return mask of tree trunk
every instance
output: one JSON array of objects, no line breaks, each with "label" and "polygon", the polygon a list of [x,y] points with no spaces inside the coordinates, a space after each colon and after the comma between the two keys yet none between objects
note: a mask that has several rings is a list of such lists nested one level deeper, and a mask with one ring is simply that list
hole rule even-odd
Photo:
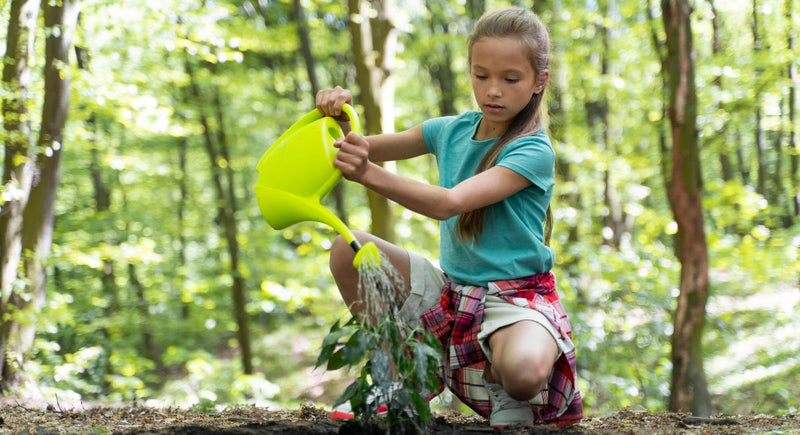
[{"label": "tree trunk", "polygon": [[[449,41],[443,40],[438,43],[434,49],[424,54],[422,63],[431,76],[433,89],[438,92],[439,114],[441,116],[456,114],[455,102],[456,98],[456,77],[452,67],[453,53]],[[450,10],[450,2],[439,0],[433,2],[428,2],[429,16],[428,25],[431,35],[444,32],[449,34],[452,17],[455,12]]]},{"label": "tree trunk", "polygon": [[[348,0],[350,15],[350,26],[356,70],[356,78],[360,91],[360,101],[365,110],[364,118],[365,134],[389,133],[394,131],[394,85],[391,74],[395,57],[397,37],[391,18],[394,12],[394,2],[390,0]],[[371,233],[388,241],[394,241],[394,221],[389,200],[371,191],[367,191],[372,217]]]},{"label": "tree trunk", "polygon": [[[796,113],[798,78],[798,71],[797,60],[790,57],[788,61],[787,73],[789,78],[788,115],[789,132],[790,178],[792,196],[791,201],[793,205],[794,223],[800,222],[800,139],[796,129]],[[793,53],[795,49],[796,31],[796,26],[793,25],[788,27],[787,47],[789,52]],[[785,16],[788,23],[794,23],[793,0],[787,0],[785,3]]]},{"label": "tree trunk", "polygon": [[235,183],[228,153],[227,137],[225,133],[219,98],[217,94],[212,98],[212,102],[217,130],[213,130],[203,108],[208,104],[204,100],[188,58],[185,62],[185,68],[190,80],[190,89],[199,110],[198,117],[203,129],[204,144],[210,161],[212,182],[216,193],[217,213],[221,220],[230,258],[230,268],[233,284],[231,289],[234,306],[234,313],[237,325],[237,335],[242,354],[241,358],[244,374],[253,374],[251,343],[250,345],[249,318],[246,311],[246,302],[245,285],[239,264],[239,257],[240,251],[237,236]]},{"label": "tree trunk", "polygon": [[[604,243],[615,248],[619,248],[623,234],[628,231],[625,225],[625,217],[612,168],[607,166],[603,170],[603,178],[604,190],[603,201],[608,211],[604,218],[604,227],[609,230],[609,237],[604,237]],[[585,102],[585,108],[589,126],[594,142],[602,145],[603,151],[610,156],[617,155],[611,141],[609,120],[610,104],[605,94],[599,94],[595,100]],[[608,0],[598,5],[606,9],[601,11],[604,18],[603,22],[597,26],[597,32],[600,36],[601,47],[591,57],[592,63],[596,64],[601,76],[606,80],[613,76],[610,70],[609,60],[612,35],[612,29],[605,23],[613,22],[614,0]]]},{"label": "tree trunk", "polygon": [[178,296],[182,302],[181,309],[181,315],[184,320],[188,319],[190,314],[190,304],[183,297],[183,292],[185,288],[186,282],[187,255],[186,250],[187,244],[185,232],[186,210],[187,203],[189,199],[187,179],[188,175],[187,168],[187,160],[188,140],[184,137],[180,142],[178,151],[179,177],[179,187],[178,222],[178,268],[177,277],[178,283],[177,287],[180,293]]},{"label": "tree trunk", "polygon": [[5,133],[2,195],[9,198],[0,210],[0,280],[0,394],[19,380],[14,377],[21,361],[21,355],[11,346],[12,331],[18,328],[14,317],[15,305],[23,300],[18,294],[21,289],[18,274],[22,253],[23,214],[28,201],[35,170],[34,156],[32,152],[33,136],[29,110],[31,86],[30,61],[34,47],[34,29],[40,5],[40,0],[11,0],[2,78],[3,88],[10,93],[2,95],[2,116]]},{"label": "tree trunk", "polygon": [[308,29],[308,26],[301,0],[294,0],[293,17],[296,23],[297,27],[298,38],[300,42],[300,48],[305,64],[309,80],[312,90],[312,105],[316,95],[320,88],[316,73],[315,64],[311,44],[311,40]]},{"label": "tree trunk", "polygon": [[[24,212],[23,247],[25,254],[25,273],[29,282],[27,291],[31,296],[25,306],[38,314],[44,304],[46,285],[46,260],[50,256],[55,222],[55,207],[56,195],[61,173],[61,160],[63,145],[63,133],[68,113],[70,90],[69,74],[67,69],[74,31],[77,23],[78,11],[77,0],[63,0],[58,3],[46,2],[44,6],[44,17],[46,30],[59,29],[59,32],[50,32],[46,40],[45,52],[44,85],[45,90],[41,121],[41,128],[38,140],[37,172],[41,174],[38,183],[34,183]],[[20,327],[20,353],[23,357],[32,351],[36,322]]]},{"label": "tree trunk", "polygon": [[674,329],[672,337],[672,373],[669,409],[673,411],[691,411],[694,415],[707,416],[714,412],[709,393],[703,366],[702,339],[708,295],[708,257],[702,206],[702,181],[696,121],[697,113],[697,99],[694,74],[694,56],[690,16],[691,10],[687,0],[663,0],[661,4],[667,47],[667,53],[662,72],[667,75],[670,99],[669,106],[672,146],[672,169],[667,192],[675,220],[678,224],[677,243],[678,258],[681,264],[680,291],[674,316]]},{"label": "tree trunk", "polygon": [[157,372],[164,372],[164,367],[161,358],[161,354],[155,341],[149,308],[145,293],[144,287],[138,278],[135,264],[128,263],[129,284],[133,287],[136,298],[136,306],[141,318],[141,324],[139,328],[142,335],[142,354],[148,359],[154,362]]},{"label": "tree trunk", "polygon": [[[91,145],[89,167],[93,185],[97,216],[98,220],[110,210],[111,193],[105,182],[99,162],[98,150],[96,148],[96,141],[92,138]],[[110,301],[104,309],[104,315],[110,319],[118,313],[120,306],[118,287],[116,281],[115,263],[111,258],[104,258],[100,277],[103,294]],[[101,365],[105,371],[106,375],[112,375],[112,365],[110,359],[112,349],[106,344],[102,355],[103,361]],[[96,136],[96,125],[92,114],[87,122],[87,127],[90,131],[91,136]],[[111,334],[105,326],[102,330],[104,342],[110,344]],[[118,244],[118,240],[103,240],[112,245]],[[81,66],[82,70],[88,66]]]},{"label": "tree trunk", "polygon": [[[300,49],[302,53],[308,78],[311,85],[311,103],[313,108],[316,94],[320,91],[320,86],[316,71],[316,60],[313,55],[313,51],[308,26],[307,18],[300,0],[294,0],[293,17],[296,23],[298,39],[300,44]],[[336,213],[342,220],[348,226],[346,208],[344,200],[344,183],[337,183],[330,193],[334,200]]]},{"label": "tree trunk", "polygon": [[246,309],[247,302],[246,293],[246,287],[239,260],[240,250],[237,237],[238,229],[236,217],[238,210],[235,188],[234,172],[231,166],[231,160],[220,98],[217,88],[213,99],[213,106],[216,117],[218,145],[222,161],[227,163],[222,169],[226,178],[227,192],[226,211],[223,215],[223,220],[231,264],[230,268],[233,280],[233,285],[232,289],[234,305],[234,310],[238,327],[238,336],[242,350],[242,361],[244,374],[253,374],[251,343],[249,324],[249,319]]},{"label": "tree trunk", "polygon": [[[759,81],[761,77],[761,67],[757,65],[755,75],[755,126],[754,137],[757,155],[757,180],[756,191],[763,196],[767,198],[767,180],[766,141],[764,129],[762,124],[761,95]],[[759,28],[758,0],[753,0],[752,7],[752,25],[753,47],[754,52],[757,58],[762,48],[761,44]]]},{"label": "tree trunk", "polygon": [[[727,135],[727,128],[720,132],[722,138],[721,143],[718,147],[717,156],[720,164],[721,176],[722,180],[726,182],[733,180],[733,167],[731,162],[728,143],[725,139]],[[722,51],[722,41],[720,28],[721,24],[719,14],[714,0],[708,0],[712,15],[711,23],[712,25],[712,38],[711,49],[713,58],[717,59]],[[722,72],[718,72],[714,77],[712,82],[713,86],[721,90],[723,86]]]},{"label": "tree trunk", "polygon": [[[89,170],[93,188],[95,203],[96,219],[102,219],[110,209],[111,201],[111,192],[106,182],[100,162],[100,158],[96,140],[98,133],[95,113],[90,113],[86,123],[90,153]],[[106,318],[112,318],[120,309],[119,293],[116,281],[116,274],[114,261],[109,258],[104,258],[100,277],[102,293],[109,301],[103,310]],[[103,388],[109,388],[108,379],[112,373],[112,365],[110,359],[112,349],[107,344],[101,356],[102,360],[98,365],[105,375]],[[90,56],[87,49],[82,46],[76,46],[75,50],[77,67],[81,70],[89,72],[90,68]],[[111,343],[111,334],[107,328],[102,328],[103,339],[105,343]],[[119,240],[102,240],[112,245],[117,244]],[[80,13],[77,20],[80,26]]]}]

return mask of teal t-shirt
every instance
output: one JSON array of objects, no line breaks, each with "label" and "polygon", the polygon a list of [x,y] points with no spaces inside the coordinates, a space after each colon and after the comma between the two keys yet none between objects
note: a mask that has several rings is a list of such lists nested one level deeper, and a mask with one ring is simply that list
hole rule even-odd
[{"label": "teal t-shirt", "polygon": [[[549,271],[554,263],[554,252],[543,243],[543,225],[554,185],[554,168],[555,154],[548,136],[542,129],[535,134],[519,138],[506,145],[496,164],[513,170],[531,181],[532,185],[487,208],[484,221],[483,233],[477,237],[477,241],[462,239],[456,225],[458,215],[440,222],[440,249],[442,270],[457,284],[485,286],[491,281],[519,278]],[[439,172],[439,184],[447,189],[474,175],[480,161],[497,139],[478,141],[472,139],[483,115],[479,112],[466,112],[460,115],[435,118],[423,122],[423,134],[427,149],[436,156]]]}]

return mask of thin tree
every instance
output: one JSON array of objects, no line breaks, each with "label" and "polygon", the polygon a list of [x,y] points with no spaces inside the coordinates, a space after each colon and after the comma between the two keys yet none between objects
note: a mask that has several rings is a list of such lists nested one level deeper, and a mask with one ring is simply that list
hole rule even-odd
[{"label": "thin tree", "polygon": [[[724,182],[732,181],[734,176],[734,170],[729,151],[730,147],[727,140],[724,140],[729,133],[727,125],[722,127],[712,139],[722,139],[718,145],[719,149],[717,155],[720,163],[721,177]],[[720,16],[714,0],[707,0],[712,14],[711,22],[712,26],[712,35],[711,44],[712,56],[716,61],[722,54],[722,29]],[[720,90],[723,88],[723,76],[722,72],[718,72],[714,76],[712,83],[714,87]]]},{"label": "thin tree", "polygon": [[[394,131],[394,85],[391,74],[397,47],[397,38],[392,19],[394,12],[394,0],[348,0],[350,19],[349,23],[352,40],[356,71],[356,79],[360,92],[359,102],[364,106],[364,128],[366,134],[390,133]],[[394,241],[393,217],[389,200],[373,192],[367,191],[372,218],[371,232],[379,237],[389,241]]]},{"label": "thin tree", "polygon": [[[292,17],[296,24],[298,39],[300,44],[300,48],[311,87],[311,100],[313,105],[316,95],[320,89],[319,80],[316,71],[316,61],[313,55],[313,51],[307,18],[301,0],[294,0],[293,4]],[[333,189],[331,193],[334,201],[336,211],[346,225],[348,224],[347,217],[346,208],[344,200],[344,183],[338,183]],[[266,22],[266,8],[260,7],[260,11]]]},{"label": "thin tree", "polygon": [[787,48],[790,55],[788,59],[787,71],[789,82],[788,109],[789,143],[788,143],[790,158],[790,176],[794,221],[796,222],[800,221],[800,136],[797,132],[796,119],[797,92],[798,82],[798,62],[794,54],[796,49],[795,45],[797,28],[793,23],[795,23],[794,9],[794,4],[793,0],[786,0],[785,5],[785,17],[788,24],[787,35]]},{"label": "thin tree", "polygon": [[[227,244],[232,282],[231,290],[239,344],[241,351],[241,360],[244,374],[253,374],[251,341],[248,315],[246,309],[245,281],[241,268],[236,214],[238,210],[233,169],[230,164],[229,148],[219,93],[219,89],[212,87],[210,97],[202,93],[195,71],[188,58],[183,62],[189,81],[189,91],[198,109],[198,119],[201,123],[203,134],[203,143],[209,158],[212,182],[216,196],[217,213]],[[210,106],[213,113],[206,113],[205,108]],[[214,64],[208,66],[214,74]]]},{"label": "thin tree", "polygon": [[663,60],[662,73],[666,75],[669,99],[668,112],[671,134],[671,176],[668,182],[668,196],[673,215],[678,227],[676,239],[678,258],[681,264],[680,290],[674,315],[674,327],[671,343],[672,374],[669,409],[675,411],[691,411],[694,415],[707,416],[714,412],[709,393],[703,365],[702,339],[705,320],[709,284],[708,271],[708,254],[702,206],[702,180],[696,121],[697,115],[697,99],[695,79],[693,42],[691,24],[691,8],[687,0],[662,0],[661,4],[667,51]]},{"label": "thin tree", "polygon": [[766,142],[765,133],[762,121],[761,97],[761,93],[762,86],[759,82],[762,75],[762,71],[760,55],[762,51],[762,44],[760,33],[758,6],[758,0],[753,0],[752,5],[752,24],[751,28],[753,40],[753,51],[755,59],[756,68],[755,75],[755,128],[754,137],[757,155],[757,178],[756,191],[763,196],[767,197],[767,179]]}]

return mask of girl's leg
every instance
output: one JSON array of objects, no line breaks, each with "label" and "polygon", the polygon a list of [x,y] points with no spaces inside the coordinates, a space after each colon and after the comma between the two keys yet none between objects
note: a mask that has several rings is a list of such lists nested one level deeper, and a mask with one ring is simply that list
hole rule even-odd
[{"label": "girl's leg", "polygon": [[528,401],[541,391],[547,383],[555,361],[560,356],[560,351],[556,342],[551,333],[542,325],[534,321],[523,320],[497,330],[488,339],[493,361],[485,369],[485,376],[489,382],[501,384],[510,397],[517,400]]},{"label": "girl's leg", "polygon": [[[332,245],[330,257],[330,269],[339,290],[345,302],[353,315],[362,313],[364,308],[358,288],[359,277],[358,272],[353,266],[354,251],[342,236],[338,236]],[[356,231],[354,235],[362,245],[370,241],[374,242],[400,275],[402,279],[402,288],[392,288],[394,300],[398,308],[402,306],[408,296],[410,289],[410,263],[408,251],[375,236],[367,233]]]}]

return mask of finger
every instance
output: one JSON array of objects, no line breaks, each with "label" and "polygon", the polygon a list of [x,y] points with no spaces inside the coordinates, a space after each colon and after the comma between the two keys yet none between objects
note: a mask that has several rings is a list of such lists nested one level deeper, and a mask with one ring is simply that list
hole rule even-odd
[{"label": "finger", "polygon": [[351,131],[352,132],[349,132],[345,138],[347,141],[356,144],[361,144],[369,146],[365,138],[361,135]]},{"label": "finger", "polygon": [[344,141],[340,147],[340,153],[351,155],[355,157],[363,160],[367,158],[369,154],[368,150],[364,146],[352,143],[348,141]]},{"label": "finger", "polygon": [[343,161],[336,159],[333,163],[335,167],[341,171],[345,178],[350,179],[350,177],[355,171],[355,166],[346,162],[341,162]]}]

